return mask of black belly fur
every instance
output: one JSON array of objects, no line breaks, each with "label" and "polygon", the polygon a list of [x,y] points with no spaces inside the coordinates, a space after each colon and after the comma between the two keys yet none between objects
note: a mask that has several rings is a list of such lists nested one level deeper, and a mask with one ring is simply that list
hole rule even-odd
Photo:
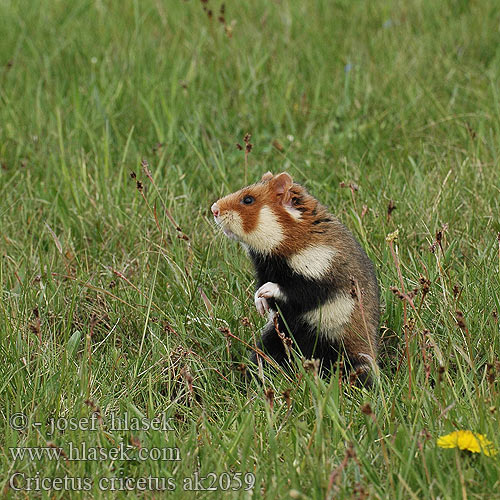
[{"label": "black belly fur", "polygon": [[[320,359],[323,372],[329,371],[331,367],[338,359],[339,347],[338,343],[330,340],[318,330],[317,325],[308,324],[303,318],[303,314],[319,307],[329,300],[333,299],[347,284],[338,280],[334,275],[328,275],[320,279],[313,279],[302,276],[291,269],[285,259],[271,256],[264,256],[250,252],[257,276],[257,289],[267,282],[277,283],[286,296],[286,301],[268,300],[270,307],[274,310],[280,312],[278,319],[278,329],[293,340],[292,347],[306,358]],[[279,364],[283,366],[288,366],[288,356],[282,341],[275,330],[274,325],[269,324],[264,329],[259,347]],[[256,360],[255,352],[251,359]]]}]

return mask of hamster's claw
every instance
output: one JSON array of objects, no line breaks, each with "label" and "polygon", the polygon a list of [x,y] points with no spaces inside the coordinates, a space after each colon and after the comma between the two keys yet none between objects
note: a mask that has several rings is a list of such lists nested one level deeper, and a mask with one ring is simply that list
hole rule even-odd
[{"label": "hamster's claw", "polygon": [[254,299],[256,308],[260,315],[264,316],[270,309],[269,305],[266,299],[270,298],[279,299],[283,300],[283,294],[278,284],[271,282],[267,282],[260,287],[255,294],[255,298]]},{"label": "hamster's claw", "polygon": [[255,305],[259,314],[263,317],[269,309],[269,306],[267,301],[266,298],[260,297],[255,297]]}]

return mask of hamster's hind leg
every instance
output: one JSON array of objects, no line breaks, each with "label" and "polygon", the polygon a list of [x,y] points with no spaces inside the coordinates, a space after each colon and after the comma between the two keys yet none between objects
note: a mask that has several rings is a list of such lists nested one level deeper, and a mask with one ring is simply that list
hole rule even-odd
[{"label": "hamster's hind leg", "polygon": [[376,364],[376,337],[375,333],[376,329],[374,326],[367,324],[354,313],[350,322],[345,328],[341,341],[346,358],[350,377],[356,381],[359,385],[369,388],[373,385],[373,369]]}]

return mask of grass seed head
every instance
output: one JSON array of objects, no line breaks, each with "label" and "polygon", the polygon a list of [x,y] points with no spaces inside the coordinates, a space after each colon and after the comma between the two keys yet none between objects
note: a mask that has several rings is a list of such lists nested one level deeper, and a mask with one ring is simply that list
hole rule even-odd
[{"label": "grass seed head", "polygon": [[244,363],[238,363],[236,366],[236,370],[242,374],[243,376],[247,375],[248,369],[247,365]]},{"label": "grass seed head", "polygon": [[242,317],[240,321],[243,326],[247,327],[251,327],[252,325],[252,324],[249,319],[249,318],[245,316],[246,317]]},{"label": "grass seed head", "polygon": [[390,219],[393,211],[397,208],[392,199],[389,202],[387,209],[387,218]]},{"label": "grass seed head", "polygon": [[282,393],[283,398],[284,398],[287,405],[287,408],[290,408],[291,404],[291,389],[289,388],[287,389],[285,389]]},{"label": "grass seed head", "polygon": [[371,406],[369,402],[365,403],[360,407],[360,409],[362,413],[369,416],[373,416],[374,414]]},{"label": "grass seed head", "polygon": [[466,324],[465,319],[463,313],[459,310],[458,309],[455,313],[455,317],[457,324],[460,329],[465,330],[466,328]]},{"label": "grass seed head", "polygon": [[441,365],[438,368],[438,382],[442,382],[445,371],[445,367]]},{"label": "grass seed head", "polygon": [[270,407],[271,410],[273,410],[274,402],[274,390],[271,388],[269,388],[265,390],[265,398]]}]

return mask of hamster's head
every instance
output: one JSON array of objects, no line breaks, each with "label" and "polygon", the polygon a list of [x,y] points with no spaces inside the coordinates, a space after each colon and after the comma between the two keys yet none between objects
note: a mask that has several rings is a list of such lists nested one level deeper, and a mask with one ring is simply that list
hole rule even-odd
[{"label": "hamster's head", "polygon": [[291,176],[287,173],[281,173],[277,175],[268,172],[256,183],[220,199],[212,205],[211,209],[217,224],[228,237],[240,241],[254,251],[264,254],[279,253],[287,247],[287,241],[294,232],[294,227],[301,222],[303,211],[297,202],[306,191],[300,186],[294,183]]}]

